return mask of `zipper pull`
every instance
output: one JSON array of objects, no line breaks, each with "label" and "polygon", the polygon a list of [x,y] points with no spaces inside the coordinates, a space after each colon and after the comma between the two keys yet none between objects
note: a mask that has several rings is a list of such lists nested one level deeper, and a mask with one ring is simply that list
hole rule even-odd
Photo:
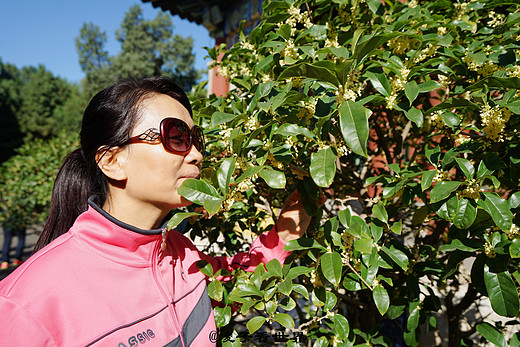
[{"label": "zipper pull", "polygon": [[166,248],[166,241],[168,233],[168,229],[167,228],[163,228],[161,233],[162,237],[161,249],[163,252]]}]

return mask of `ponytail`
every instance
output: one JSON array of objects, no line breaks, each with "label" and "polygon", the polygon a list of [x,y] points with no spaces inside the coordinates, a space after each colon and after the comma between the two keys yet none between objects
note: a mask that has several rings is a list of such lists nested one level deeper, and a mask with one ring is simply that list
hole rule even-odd
[{"label": "ponytail", "polygon": [[78,216],[87,209],[87,203],[89,196],[94,193],[85,158],[82,154],[81,149],[77,149],[66,157],[57,175],[52,192],[51,205],[48,218],[34,249],[35,252],[42,248],[56,238],[69,230]]}]

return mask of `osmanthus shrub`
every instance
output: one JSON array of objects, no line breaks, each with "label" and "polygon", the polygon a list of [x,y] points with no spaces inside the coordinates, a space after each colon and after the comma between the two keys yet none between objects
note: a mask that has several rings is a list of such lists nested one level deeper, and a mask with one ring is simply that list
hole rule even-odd
[{"label": "osmanthus shrub", "polygon": [[[306,343],[292,335],[304,336],[308,345],[418,345],[421,339],[434,337],[450,346],[469,345],[486,341],[499,346],[520,346],[519,321],[520,196],[519,189],[520,167],[519,123],[520,107],[520,4],[516,1],[432,1],[326,0],[264,1],[262,21],[246,35],[241,31],[238,44],[208,50],[213,61],[223,52],[218,70],[234,87],[227,96],[195,100],[194,113],[207,132],[209,154],[201,180],[187,180],[181,188],[181,194],[206,208],[208,217],[190,221],[192,236],[203,236],[229,252],[242,250],[252,235],[269,228],[288,193],[297,188],[314,223],[303,239],[289,242],[285,248],[294,252],[282,267],[276,260],[257,268],[254,273],[234,272],[228,281],[210,281],[209,295],[223,304],[214,310],[224,345],[255,344],[255,332],[281,332],[290,346]],[[200,263],[201,270],[215,279],[231,274],[215,273],[209,265]],[[319,210],[315,202],[322,191],[330,200]],[[488,305],[494,315],[484,313]]]}]

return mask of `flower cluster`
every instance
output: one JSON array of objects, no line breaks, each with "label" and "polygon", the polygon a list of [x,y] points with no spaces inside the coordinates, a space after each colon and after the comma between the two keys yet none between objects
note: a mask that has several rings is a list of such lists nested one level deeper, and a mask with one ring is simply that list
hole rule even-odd
[{"label": "flower cluster", "polygon": [[508,237],[510,240],[519,239],[520,237],[520,229],[517,225],[513,223],[510,229],[511,230],[506,231],[506,233]]},{"label": "flower cluster", "polygon": [[437,129],[442,131],[443,130],[446,128],[446,125],[442,116],[442,111],[437,111],[430,115],[430,120],[433,126]]},{"label": "flower cluster", "polygon": [[496,252],[492,244],[486,242],[484,246],[484,253],[485,253],[487,257],[491,258],[495,258],[496,256]]},{"label": "flower cluster", "polygon": [[480,198],[480,194],[481,188],[478,182],[474,179],[468,181],[466,188],[462,191],[461,195],[464,197],[471,198],[469,199],[477,200]]},{"label": "flower cluster", "polygon": [[496,27],[502,24],[505,20],[505,15],[496,13],[495,11],[490,11],[489,14],[489,19],[488,23],[487,23],[489,27]]},{"label": "flower cluster", "polygon": [[438,182],[443,181],[447,179],[448,173],[445,171],[439,168],[438,167],[437,172],[433,179],[433,182]]},{"label": "flower cluster", "polygon": [[230,209],[234,204],[236,202],[242,201],[244,199],[244,195],[239,191],[237,190],[233,190],[228,193],[228,194],[222,204],[222,209],[225,211],[229,211]]},{"label": "flower cluster", "polygon": [[414,57],[413,62],[415,64],[419,63],[423,61],[429,57],[434,56],[439,48],[439,46],[437,45],[432,45],[430,42],[427,47],[418,52],[418,54]]},{"label": "flower cluster", "polygon": [[387,102],[387,109],[393,109],[399,92],[403,90],[410,70],[406,68],[399,69],[399,75],[395,75],[391,77],[390,76],[391,92],[390,96],[386,98]]},{"label": "flower cluster", "polygon": [[339,86],[338,90],[335,91],[336,97],[335,102],[338,106],[339,105],[346,100],[350,100],[355,101],[358,96],[357,92],[353,90],[348,88],[348,86]]},{"label": "flower cluster", "polygon": [[497,142],[504,142],[504,132],[506,124],[511,116],[511,112],[506,108],[502,108],[497,105],[497,106],[492,107],[488,105],[485,105],[482,110],[480,114],[482,124],[485,128],[483,130],[486,136],[489,140]]},{"label": "flower cluster", "polygon": [[284,22],[291,27],[291,35],[294,36],[296,32],[297,23],[301,23],[306,28],[310,28],[313,24],[311,18],[310,13],[307,11],[302,12],[300,9],[295,7],[292,4],[288,10],[290,17]]}]

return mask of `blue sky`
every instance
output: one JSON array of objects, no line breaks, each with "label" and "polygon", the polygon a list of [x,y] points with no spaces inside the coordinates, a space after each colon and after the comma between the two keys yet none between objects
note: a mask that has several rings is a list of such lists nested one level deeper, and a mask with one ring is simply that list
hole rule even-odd
[{"label": "blue sky", "polygon": [[[74,40],[79,34],[79,30],[84,22],[92,22],[106,32],[108,39],[106,48],[111,56],[120,50],[119,44],[115,39],[115,31],[119,28],[125,13],[131,5],[140,4],[146,19],[153,19],[160,10],[154,9],[151,3],[143,3],[137,0],[44,0],[5,0],[0,6],[0,57],[4,63],[8,62],[18,67],[43,65],[55,75],[62,77],[72,82],[79,82],[84,76],[79,65]],[[191,36],[194,40],[194,52],[196,56],[196,69],[205,68],[208,60],[203,60],[207,53],[202,47],[210,47],[214,45],[214,40],[210,38],[207,29],[183,19],[175,15],[172,19],[175,28],[174,32],[183,36]]]}]

